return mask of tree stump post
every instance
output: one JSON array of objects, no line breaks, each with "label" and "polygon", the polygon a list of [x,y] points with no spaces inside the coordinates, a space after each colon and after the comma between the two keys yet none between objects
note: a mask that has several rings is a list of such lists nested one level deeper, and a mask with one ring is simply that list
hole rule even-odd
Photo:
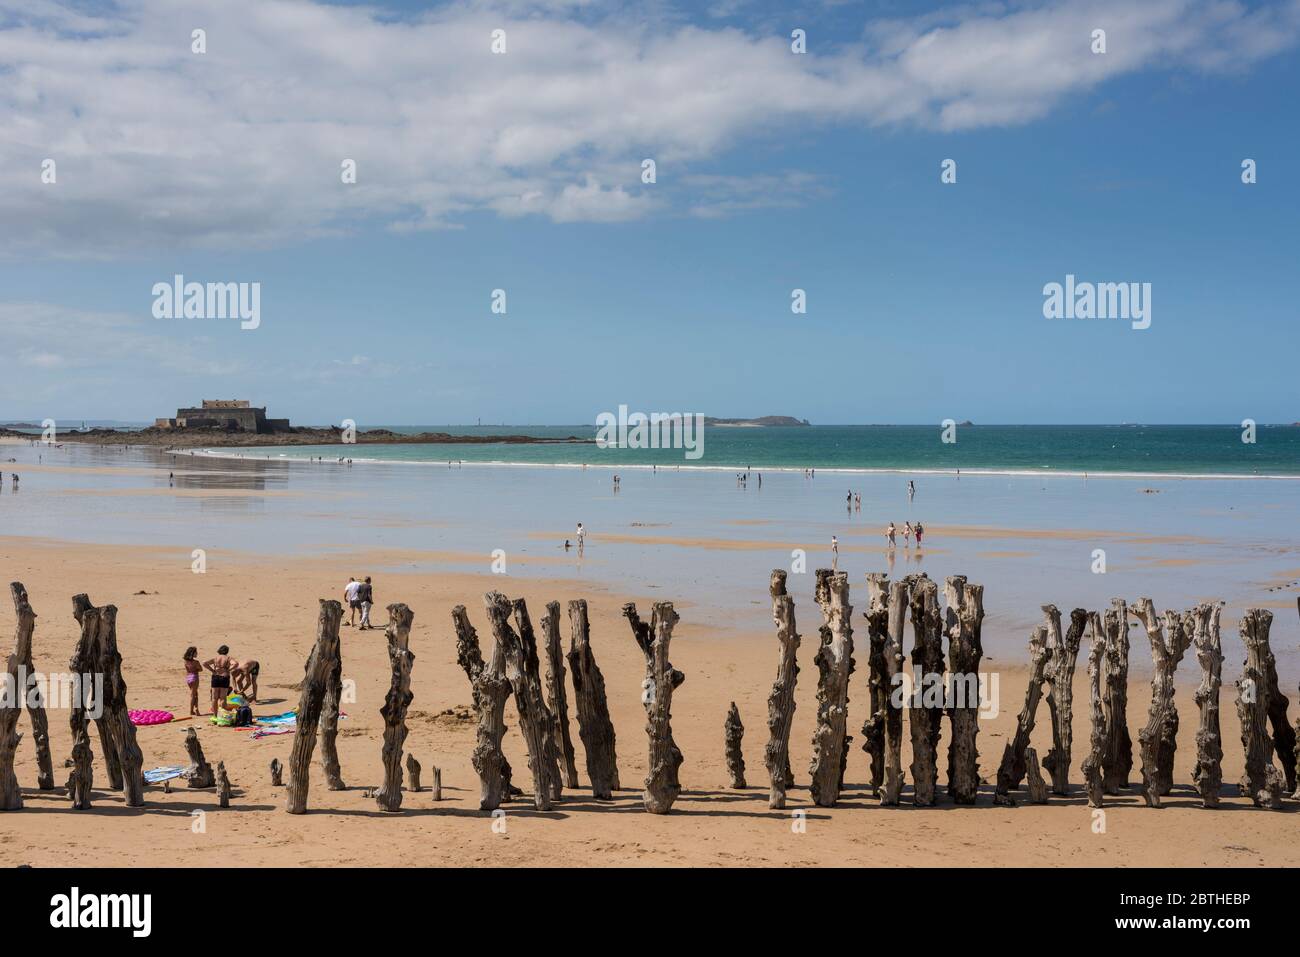
[{"label": "tree stump post", "polygon": [[390,688],[381,711],[385,727],[383,738],[382,761],[384,768],[384,781],[375,795],[376,802],[384,811],[399,812],[402,802],[402,752],[407,735],[406,714],[413,697],[410,686],[414,655],[409,649],[409,634],[414,615],[409,607],[401,603],[387,605],[389,621],[385,631],[391,668]]},{"label": "tree stump post", "polygon": [[528,631],[531,645],[531,654],[522,635],[512,628],[509,619],[519,603],[514,604],[504,595],[496,591],[485,594],[484,603],[497,642],[505,649],[505,675],[513,691],[519,718],[519,726],[528,751],[528,765],[532,773],[534,808],[544,811],[551,810],[559,780],[557,766],[552,777],[552,752],[553,742],[551,722],[542,700],[540,682],[537,678],[535,641],[529,625]]},{"label": "tree stump post", "polygon": [[632,627],[634,636],[647,658],[647,673],[644,686],[643,702],[647,715],[647,733],[649,740],[649,757],[643,802],[647,812],[667,815],[680,792],[679,770],[683,757],[674,740],[671,728],[671,703],[674,689],[684,681],[684,675],[673,668],[668,656],[673,628],[679,619],[671,602],[657,602],[653,605],[651,620],[648,627],[641,623],[634,604],[624,605],[624,613]]},{"label": "tree stump post", "polygon": [[24,683],[20,676],[21,666],[19,657],[16,651],[7,658],[7,672],[4,676],[7,686],[1,689],[0,700],[0,810],[8,811],[23,809],[22,791],[14,769],[16,752],[22,736],[17,731],[17,724],[22,708],[19,696]]},{"label": "tree stump post", "polygon": [[342,776],[336,741],[341,704],[342,682],[341,642],[335,645],[335,656],[328,673],[319,725],[321,767],[326,779],[327,790],[336,791],[347,790]]},{"label": "tree stump post", "polygon": [[1270,687],[1267,676],[1267,659],[1272,656],[1269,641],[1272,613],[1264,609],[1252,608],[1246,611],[1240,622],[1240,634],[1247,651],[1242,678],[1237,681],[1237,710],[1241,726],[1241,738],[1246,757],[1245,771],[1240,786],[1242,793],[1250,796],[1255,805],[1272,809],[1280,809],[1284,777],[1272,764],[1273,744],[1268,729]]},{"label": "tree stump post", "polygon": [[1133,765],[1132,739],[1127,724],[1127,687],[1130,645],[1128,636],[1129,622],[1126,601],[1112,598],[1111,608],[1104,612],[1103,623],[1106,637],[1103,664],[1103,702],[1107,732],[1106,750],[1103,762],[1103,786],[1107,794],[1116,795],[1129,786],[1129,774]]},{"label": "tree stump post", "polygon": [[215,780],[213,768],[207,761],[195,728],[191,727],[186,729],[184,745],[191,764],[184,776],[187,782],[187,786],[192,789],[210,788],[214,786]]},{"label": "tree stump post", "polygon": [[769,586],[778,646],[778,672],[768,697],[768,717],[769,739],[764,752],[766,766],[769,776],[769,809],[783,809],[786,805],[786,791],[789,784],[790,772],[789,748],[791,728],[796,705],[794,695],[799,669],[796,658],[801,639],[796,628],[793,598],[786,593],[787,574],[783,569],[772,570]]},{"label": "tree stump post", "polygon": [[223,761],[219,761],[216,770],[215,779],[219,803],[220,808],[228,808],[230,803],[231,793],[231,787]]},{"label": "tree stump post", "polygon": [[1006,744],[998,772],[993,803],[1002,806],[1016,806],[1010,792],[1019,787],[1028,771],[1028,767],[1036,762],[1036,757],[1031,759],[1029,743],[1035,723],[1037,707],[1041,698],[1048,657],[1046,648],[1047,630],[1045,626],[1038,626],[1030,634],[1030,673],[1024,704],[1018,718],[1016,730],[1012,740]]},{"label": "tree stump post", "polygon": [[1174,672],[1190,644],[1191,636],[1175,612],[1165,612],[1166,635],[1150,598],[1139,598],[1131,612],[1144,626],[1151,646],[1154,669],[1152,684],[1152,697],[1147,724],[1139,733],[1143,780],[1143,797],[1149,807],[1162,807],[1160,798],[1171,789],[1178,717],[1174,702]]},{"label": "tree stump post", "polygon": [[553,601],[547,604],[547,613],[541,620],[542,633],[545,637],[546,667],[545,680],[546,704],[553,718],[554,730],[554,749],[561,763],[566,786],[575,789],[579,786],[574,747],[571,736],[565,680],[566,674],[560,636],[560,604]]},{"label": "tree stump post", "polygon": [[297,715],[296,731],[290,758],[290,780],[287,788],[286,809],[288,813],[301,814],[306,812],[312,756],[331,678],[339,658],[339,642],[338,631],[343,609],[338,601],[321,599],[316,641],[306,663]]},{"label": "tree stump post", "polygon": [[901,757],[903,707],[895,699],[895,692],[902,687],[905,665],[903,646],[906,615],[908,606],[909,584],[906,579],[890,582],[886,574],[872,573],[867,575],[869,602],[867,616],[869,628],[885,628],[884,656],[888,692],[884,725],[885,739],[883,786],[880,796],[881,806],[895,806],[899,804],[903,781]]},{"label": "tree stump post", "polygon": [[283,767],[281,762],[278,758],[274,758],[270,763],[271,784],[274,788],[283,786],[282,775]]},{"label": "tree stump post", "polygon": [[568,657],[575,694],[575,710],[586,757],[586,766],[594,799],[608,801],[619,786],[615,732],[609,715],[603,678],[590,647],[587,602],[581,599],[568,602],[571,636]]},{"label": "tree stump post", "polygon": [[730,788],[743,789],[747,787],[745,776],[745,765],[742,746],[744,730],[736,703],[732,701],[724,724],[725,758],[729,776]]},{"label": "tree stump post", "polygon": [[504,715],[506,701],[510,694],[510,685],[505,676],[505,650],[500,640],[496,638],[490,661],[485,663],[481,655],[477,634],[469,620],[463,604],[453,607],[452,615],[457,634],[458,661],[470,680],[473,705],[477,714],[476,746],[472,755],[472,764],[480,778],[480,810],[496,810],[504,800],[509,800],[518,789],[511,784],[511,770],[500,746],[505,732]]},{"label": "tree stump post", "polygon": [[908,706],[909,724],[913,758],[910,766],[915,806],[926,807],[935,805],[938,777],[938,747],[941,736],[944,711],[945,672],[943,642],[943,624],[939,609],[937,584],[921,573],[910,579],[910,608],[913,631],[912,668],[912,698]]},{"label": "tree stump post", "polygon": [[1049,799],[1048,789],[1039,769],[1039,762],[1035,748],[1026,748],[1025,761],[1026,784],[1028,800],[1031,804],[1046,804]]},{"label": "tree stump post", "polygon": [[816,573],[816,599],[824,620],[820,628],[821,644],[814,659],[819,671],[816,724],[812,740],[812,758],[810,768],[810,794],[815,805],[832,808],[838,800],[850,736],[846,733],[849,683],[854,664],[848,577],[846,573],[819,568]]},{"label": "tree stump post", "polygon": [[96,641],[91,645],[99,654],[89,671],[80,676],[83,683],[102,674],[101,716],[96,719],[111,787],[124,790],[124,804],[130,807],[142,807],[144,798],[143,755],[138,745],[135,727],[130,720],[126,697],[127,687],[121,671],[121,659],[116,640],[116,606],[108,605],[98,608],[91,605],[87,595],[74,596],[74,615],[79,621],[87,617],[95,619]]},{"label": "tree stump post", "polygon": [[69,719],[72,741],[71,769],[67,783],[67,790],[74,810],[90,809],[93,783],[93,753],[89,733],[90,711],[92,706],[99,707],[101,703],[94,701],[93,689],[81,676],[93,673],[99,657],[98,640],[99,616],[85,614],[91,606],[86,595],[78,595],[73,598],[74,615],[81,628],[81,634],[69,663],[70,674],[74,675],[75,694],[71,704]]},{"label": "tree stump post", "polygon": [[[869,714],[862,727],[863,743],[862,748],[870,758],[870,784],[873,797],[879,797],[885,775],[886,725],[890,702],[889,673],[885,655],[887,636],[887,612],[883,611],[887,596],[879,584],[874,586],[868,574],[868,609],[862,614],[867,623],[869,652],[868,656]],[[881,595],[880,611],[873,616],[872,594]]]},{"label": "tree stump post", "polygon": [[1105,647],[1105,636],[1100,616],[1093,612],[1088,614],[1090,644],[1088,664],[1090,699],[1090,750],[1081,767],[1090,807],[1099,808],[1103,806],[1104,784],[1103,766],[1107,737],[1104,708],[1102,702],[1102,675]]},{"label": "tree stump post", "polygon": [[440,767],[434,766],[432,769],[432,780],[431,797],[434,802],[440,802],[442,799],[442,776]]},{"label": "tree stump post", "polygon": [[408,751],[405,757],[405,762],[407,778],[407,786],[410,791],[414,793],[418,793],[422,790],[421,783],[421,765],[412,753]]},{"label": "tree stump post", "polygon": [[32,728],[32,739],[35,746],[38,768],[37,781],[39,790],[53,790],[55,786],[54,772],[48,732],[48,718],[37,680],[33,656],[33,637],[36,615],[30,605],[25,587],[21,582],[13,582],[10,587],[17,621],[15,651],[24,678],[20,704],[27,709]]},{"label": "tree stump post", "polygon": [[1055,605],[1044,605],[1043,610],[1047,618],[1048,649],[1050,656],[1046,673],[1049,688],[1047,699],[1053,734],[1053,746],[1045,757],[1043,766],[1051,777],[1053,794],[1068,795],[1072,746],[1073,682],[1082,635],[1087,621],[1087,611],[1077,608],[1071,612],[1071,623],[1063,638],[1061,633],[1060,614]]},{"label": "tree stump post", "polygon": [[1261,661],[1263,678],[1268,687],[1268,717],[1272,730],[1273,749],[1285,780],[1286,793],[1295,792],[1297,785],[1296,752],[1296,733],[1288,718],[1289,700],[1280,689],[1276,667],[1276,660],[1270,648]]},{"label": "tree stump post", "polygon": [[957,805],[975,804],[980,783],[977,741],[980,703],[979,686],[979,667],[982,656],[983,585],[969,583],[965,576],[950,576],[945,580],[946,630],[949,640],[949,667],[958,691],[948,712],[951,724],[948,771],[948,792]]},{"label": "tree stump post", "polygon": [[1201,796],[1204,808],[1219,807],[1222,778],[1221,762],[1223,754],[1220,721],[1220,699],[1222,655],[1219,623],[1221,603],[1202,603],[1193,610],[1195,654],[1202,669],[1202,677],[1194,696],[1199,712],[1199,724],[1196,736],[1197,761],[1193,774],[1194,782]]}]

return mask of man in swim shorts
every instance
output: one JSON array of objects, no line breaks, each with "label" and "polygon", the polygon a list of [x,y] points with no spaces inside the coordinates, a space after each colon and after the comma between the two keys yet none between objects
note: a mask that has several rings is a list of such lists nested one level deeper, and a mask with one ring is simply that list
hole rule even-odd
[{"label": "man in swim shorts", "polygon": [[256,703],[258,690],[257,681],[260,670],[260,662],[249,659],[235,664],[231,672],[235,691],[240,694],[245,695],[250,703]]},{"label": "man in swim shorts", "polygon": [[217,650],[217,655],[203,663],[204,667],[212,672],[211,685],[211,714],[216,715],[219,703],[223,701],[231,689],[231,671],[237,663],[229,657],[229,647],[223,644]]}]

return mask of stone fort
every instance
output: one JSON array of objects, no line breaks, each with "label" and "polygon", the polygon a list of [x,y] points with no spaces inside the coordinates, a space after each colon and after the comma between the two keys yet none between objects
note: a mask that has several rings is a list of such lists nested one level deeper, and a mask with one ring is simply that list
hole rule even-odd
[{"label": "stone fort", "polygon": [[248,400],[202,400],[200,407],[178,408],[175,418],[161,418],[156,420],[155,427],[174,429],[201,428],[218,428],[230,431],[261,433],[289,431],[291,427],[289,419],[274,419],[266,417],[266,407],[252,407]]}]

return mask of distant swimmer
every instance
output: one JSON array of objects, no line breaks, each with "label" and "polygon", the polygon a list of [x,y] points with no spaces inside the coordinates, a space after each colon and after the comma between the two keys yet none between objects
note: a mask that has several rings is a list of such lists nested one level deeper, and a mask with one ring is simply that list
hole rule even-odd
[{"label": "distant swimmer", "polygon": [[913,481],[909,479],[908,484],[908,495],[910,500],[914,497],[915,493],[915,486]]}]

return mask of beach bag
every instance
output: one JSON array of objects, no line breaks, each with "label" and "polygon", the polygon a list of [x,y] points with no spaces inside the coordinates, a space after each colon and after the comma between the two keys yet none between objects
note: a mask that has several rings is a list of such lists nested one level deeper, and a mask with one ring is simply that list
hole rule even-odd
[{"label": "beach bag", "polygon": [[240,727],[245,727],[250,726],[253,722],[253,715],[250,706],[244,705],[238,708],[233,726]]},{"label": "beach bag", "polygon": [[221,727],[229,727],[234,725],[236,716],[236,712],[219,707],[216,715],[211,718],[211,722],[215,725]]}]

